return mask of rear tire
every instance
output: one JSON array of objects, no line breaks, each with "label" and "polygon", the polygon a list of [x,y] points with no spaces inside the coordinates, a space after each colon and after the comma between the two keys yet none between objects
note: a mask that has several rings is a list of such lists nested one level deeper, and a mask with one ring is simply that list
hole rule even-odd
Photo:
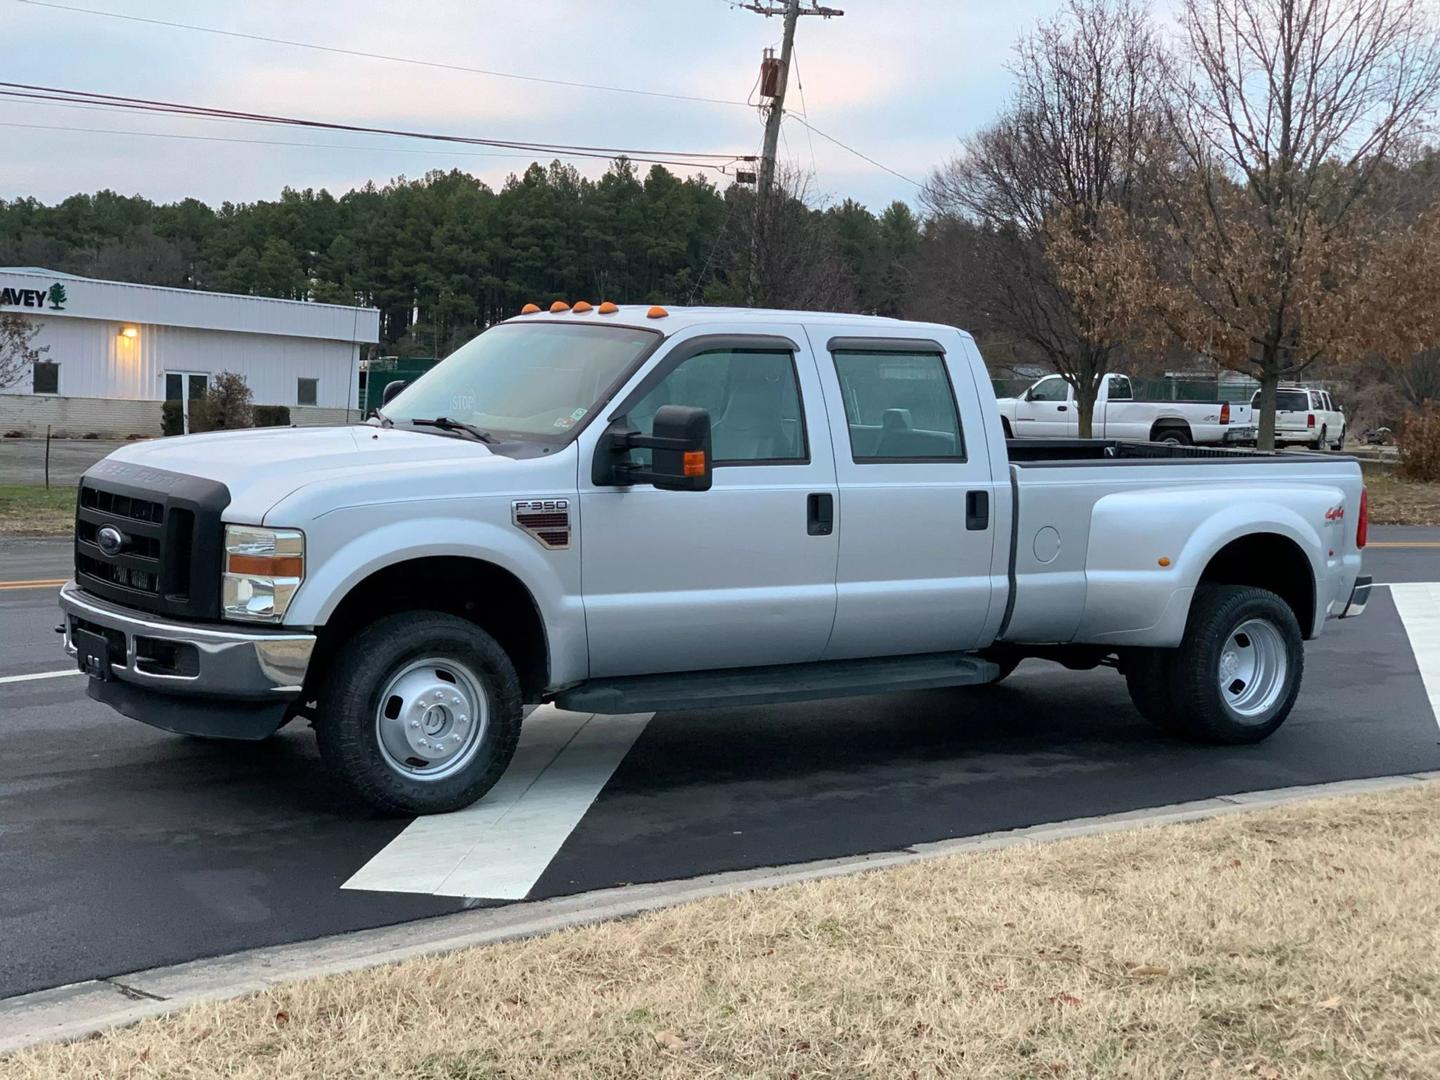
[{"label": "rear tire", "polygon": [[1172,689],[1173,649],[1135,649],[1126,657],[1123,669],[1128,691],[1133,704],[1145,719],[1156,726],[1173,734],[1179,734],[1174,727],[1177,710]]},{"label": "rear tire", "polygon": [[1312,445],[1312,449],[1319,451],[1328,450],[1327,427],[1322,425],[1318,437]]},{"label": "rear tire", "polygon": [[421,815],[459,810],[478,800],[500,779],[513,756],[521,727],[522,705],[518,676],[508,656],[488,633],[466,620],[440,612],[424,611],[385,616],[362,630],[342,647],[327,680],[323,709],[315,724],[321,759],[342,788],[351,796],[387,814]]},{"label": "rear tire", "polygon": [[1303,677],[1304,653],[1301,630],[1292,610],[1279,596],[1267,590],[1242,586],[1206,585],[1197,590],[1181,646],[1152,662],[1156,666],[1139,676],[1146,702],[1135,699],[1140,712],[1163,729],[1192,741],[1226,745],[1258,743],[1268,737],[1285,721],[1294,705]]},{"label": "rear tire", "polygon": [[1163,445],[1180,446],[1189,446],[1193,444],[1189,432],[1185,429],[1177,427],[1166,427],[1158,430],[1154,433],[1153,441]]}]

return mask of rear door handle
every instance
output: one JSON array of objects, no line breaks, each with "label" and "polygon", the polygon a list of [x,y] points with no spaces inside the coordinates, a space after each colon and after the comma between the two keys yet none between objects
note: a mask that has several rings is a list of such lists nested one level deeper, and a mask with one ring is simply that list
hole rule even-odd
[{"label": "rear door handle", "polygon": [[970,531],[982,531],[988,529],[989,517],[989,492],[984,490],[973,490],[966,493],[966,529]]},{"label": "rear door handle", "polygon": [[1058,412],[1067,412],[1067,405],[1060,405],[1056,408]]},{"label": "rear door handle", "polygon": [[833,495],[829,493],[810,493],[807,498],[807,531],[810,536],[823,536],[832,534],[834,526],[834,504]]}]

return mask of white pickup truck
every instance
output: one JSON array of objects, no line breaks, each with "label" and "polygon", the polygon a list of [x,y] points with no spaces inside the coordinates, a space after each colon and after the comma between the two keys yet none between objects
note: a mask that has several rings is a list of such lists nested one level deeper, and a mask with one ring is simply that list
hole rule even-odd
[{"label": "white pickup truck", "polygon": [[1304,640],[1365,605],[1366,499],[1353,459],[1120,443],[1006,444],[986,369],[970,335],[949,327],[825,313],[559,305],[494,326],[402,391],[367,425],[213,433],[127,445],[85,473],[78,494],[75,579],[61,590],[66,648],[89,676],[89,696],[156,727],[203,736],[261,740],[297,716],[314,724],[324,762],[354,795],[390,813],[456,810],[485,794],[509,763],[527,705],[545,702],[599,714],[767,703],[996,682],[1025,657],[1120,669],[1139,712],[1169,733],[1222,744],[1260,741],[1283,723],[1300,689]]},{"label": "white pickup truck", "polygon": [[[1218,445],[1254,443],[1256,437],[1251,406],[1243,403],[1146,400],[1139,397],[1130,376],[1110,373],[1100,382],[1092,416],[1092,437],[1186,445]],[[1000,398],[997,403],[1006,438],[1077,438],[1079,431],[1079,413],[1073,386],[1060,375],[1049,375],[1035,382],[1018,398]]]}]

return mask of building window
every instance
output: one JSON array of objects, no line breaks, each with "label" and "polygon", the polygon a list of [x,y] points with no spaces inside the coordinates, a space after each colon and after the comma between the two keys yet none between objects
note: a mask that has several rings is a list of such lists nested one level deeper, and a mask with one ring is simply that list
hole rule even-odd
[{"label": "building window", "polygon": [[37,361],[33,363],[32,390],[33,394],[42,394],[59,395],[59,370],[60,366],[58,362]]},{"label": "building window", "polygon": [[298,378],[297,383],[297,404],[301,406],[313,406],[317,405],[318,387],[318,378]]}]

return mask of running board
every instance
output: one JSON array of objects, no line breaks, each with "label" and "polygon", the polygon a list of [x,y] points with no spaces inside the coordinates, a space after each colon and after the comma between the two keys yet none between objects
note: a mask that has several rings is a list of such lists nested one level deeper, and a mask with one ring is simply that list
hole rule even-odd
[{"label": "running board", "polygon": [[931,654],[624,677],[591,681],[558,693],[554,702],[563,709],[602,714],[620,714],[714,707],[739,707],[982,684],[994,681],[1000,674],[998,665],[968,653]]}]

